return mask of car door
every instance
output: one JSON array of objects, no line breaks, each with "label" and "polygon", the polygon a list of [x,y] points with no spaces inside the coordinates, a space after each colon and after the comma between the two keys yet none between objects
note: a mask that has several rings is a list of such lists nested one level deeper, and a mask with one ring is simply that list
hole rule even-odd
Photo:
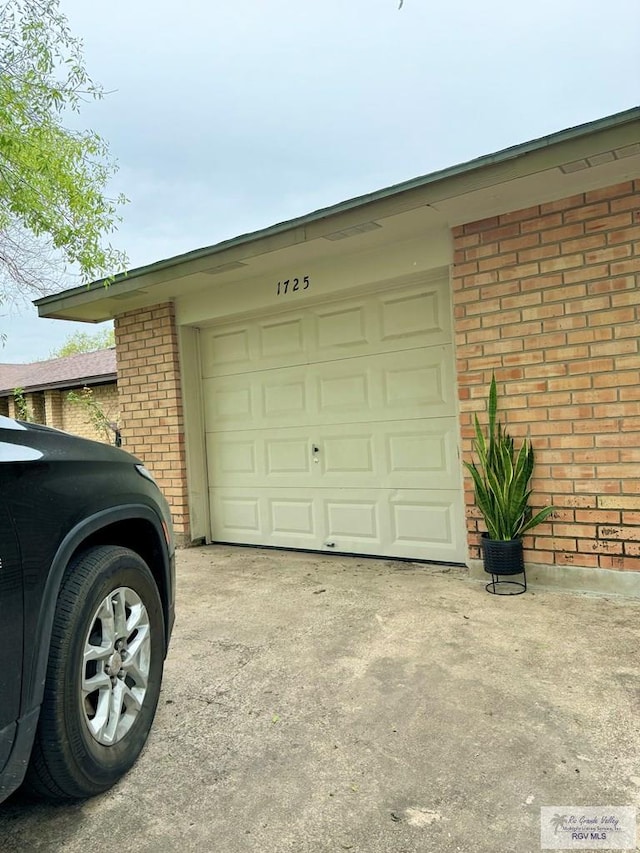
[{"label": "car door", "polygon": [[15,732],[15,722],[19,716],[22,675],[23,649],[23,583],[20,553],[13,523],[4,499],[0,493],[0,771],[2,770],[12,746]]}]

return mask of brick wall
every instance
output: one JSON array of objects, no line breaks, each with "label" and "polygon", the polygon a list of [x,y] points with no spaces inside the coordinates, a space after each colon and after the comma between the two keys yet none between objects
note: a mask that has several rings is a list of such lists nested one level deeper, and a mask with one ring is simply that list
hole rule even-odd
[{"label": "brick wall", "polygon": [[[29,392],[21,391],[27,411],[27,419],[37,423],[45,423],[45,415],[44,392]],[[12,392],[5,398],[7,411],[10,417],[20,419],[23,415],[16,404],[16,400]]]},{"label": "brick wall", "polygon": [[62,429],[63,422],[62,413],[62,400],[63,402],[62,392],[56,389],[49,389],[44,392],[45,414],[45,423],[55,428]]},{"label": "brick wall", "polygon": [[115,328],[121,424],[123,447],[140,458],[153,473],[171,506],[175,531],[179,541],[188,539],[189,526],[183,420],[177,334],[175,324],[173,305],[167,302],[147,309],[131,311],[116,318]]},{"label": "brick wall", "polygon": [[[24,393],[31,421],[66,431],[78,436],[108,443],[114,443],[115,434],[97,430],[89,418],[86,410],[82,405],[68,401],[69,390],[48,389],[44,391]],[[109,383],[104,385],[92,386],[93,399],[98,403],[109,420],[118,423],[119,419],[119,403],[116,383]],[[0,414],[7,414],[14,418],[18,415],[13,396],[0,398]],[[76,387],[75,393],[80,395],[81,389]]]},{"label": "brick wall", "polygon": [[[58,417],[60,422],[50,424],[69,432],[87,438],[113,444],[115,439],[115,433],[110,430],[96,429],[85,406],[77,402],[71,402],[68,397],[68,391],[62,391],[59,397],[59,410]],[[115,382],[103,385],[91,386],[92,398],[100,407],[105,416],[110,422],[119,423],[119,404],[117,386]],[[82,396],[82,389],[74,389],[76,396]],[[53,415],[55,404],[50,406]]]},{"label": "brick wall", "polygon": [[[473,413],[485,411],[488,385],[494,370],[498,383],[500,408],[513,436],[530,434],[536,451],[533,504],[538,507],[552,502],[557,509],[552,521],[533,530],[524,540],[526,559],[534,563],[640,571],[640,180],[460,226],[454,229],[454,303],[463,453],[470,459]],[[467,478],[468,531],[472,557],[479,558],[479,533],[483,528]]]},{"label": "brick wall", "polygon": [[35,392],[25,395],[31,414],[32,420],[38,423],[45,423],[45,407],[44,392]]}]

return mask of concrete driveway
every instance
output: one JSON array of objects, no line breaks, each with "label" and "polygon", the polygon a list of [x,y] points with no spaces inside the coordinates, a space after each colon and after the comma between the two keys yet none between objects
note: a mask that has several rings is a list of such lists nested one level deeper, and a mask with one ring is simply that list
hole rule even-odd
[{"label": "concrete driveway", "polygon": [[108,794],[85,803],[60,806],[35,805],[14,797],[0,807],[1,851],[83,851],[262,853],[352,851],[359,853],[467,853],[529,853],[540,849],[540,806],[640,805],[640,692],[638,678],[638,626],[640,603],[536,590],[511,598],[491,596],[460,569],[397,562],[214,546],[180,552],[178,617],[156,721],[147,749],[132,772]]}]

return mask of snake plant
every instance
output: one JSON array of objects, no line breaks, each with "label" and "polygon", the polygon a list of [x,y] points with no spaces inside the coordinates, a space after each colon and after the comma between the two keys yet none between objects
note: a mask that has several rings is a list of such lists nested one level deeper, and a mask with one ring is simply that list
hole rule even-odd
[{"label": "snake plant", "polygon": [[506,431],[497,416],[497,389],[494,375],[491,382],[487,407],[488,415],[488,429],[485,437],[476,413],[473,447],[479,461],[464,463],[473,478],[476,502],[486,524],[489,538],[496,540],[511,540],[521,537],[524,533],[547,519],[555,508],[550,506],[544,508],[534,515],[529,504],[531,492],[530,481],[534,465],[534,452],[530,439],[526,437],[517,453],[512,438]]}]

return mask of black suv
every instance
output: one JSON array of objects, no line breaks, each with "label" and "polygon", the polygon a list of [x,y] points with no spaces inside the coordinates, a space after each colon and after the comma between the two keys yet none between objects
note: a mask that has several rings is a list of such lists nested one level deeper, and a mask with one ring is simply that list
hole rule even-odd
[{"label": "black suv", "polygon": [[23,783],[29,792],[53,800],[85,798],[107,789],[130,768],[143,748],[154,717],[174,615],[174,551],[169,508],[148,471],[134,457],[114,447],[74,437],[50,428],[0,417],[0,803]]}]

